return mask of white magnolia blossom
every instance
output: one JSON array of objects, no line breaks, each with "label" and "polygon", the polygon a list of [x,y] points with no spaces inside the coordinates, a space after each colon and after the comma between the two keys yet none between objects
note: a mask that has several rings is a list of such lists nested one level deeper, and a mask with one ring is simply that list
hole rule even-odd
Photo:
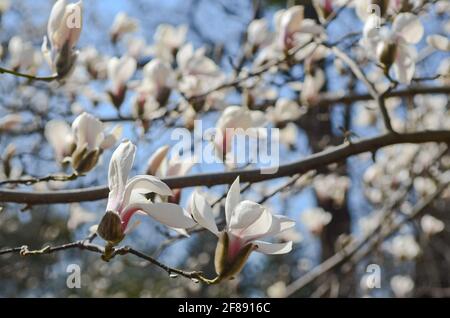
[{"label": "white magnolia blossom", "polygon": [[137,68],[137,63],[135,59],[129,56],[122,56],[120,59],[116,57],[111,58],[108,63],[107,68],[107,72],[108,78],[112,84],[110,92],[110,96],[114,105],[119,109],[124,100],[127,88],[127,83],[133,76]]},{"label": "white magnolia blossom", "polygon": [[[48,63],[59,77],[67,76],[72,70],[79,52],[74,50],[80,36],[82,28],[82,1],[68,4],[66,0],[58,0],[53,6],[48,23],[47,32],[48,38],[44,36],[44,41],[42,47],[42,51]],[[50,43],[50,51],[48,47],[48,40]]]},{"label": "white magnolia blossom", "polygon": [[368,19],[364,27],[362,45],[367,48],[369,55],[376,57],[378,61],[382,64],[386,73],[393,67],[395,77],[401,84],[409,84],[414,76],[417,53],[413,45],[418,43],[421,40],[424,33],[424,29],[418,17],[410,13],[402,13],[396,16],[392,25],[392,30],[386,27],[378,28],[376,17],[372,16]]},{"label": "white magnolia blossom", "polygon": [[47,140],[54,150],[56,161],[61,164],[65,158],[71,156],[76,146],[74,136],[72,130],[70,126],[66,121],[60,120],[51,120],[46,124],[44,133]]},{"label": "white magnolia blossom", "polygon": [[125,34],[134,32],[138,29],[139,25],[139,24],[137,20],[130,17],[124,12],[120,12],[116,15],[110,30],[111,38],[112,42],[114,43],[120,40]]},{"label": "white magnolia blossom", "polygon": [[432,216],[433,215],[426,214],[421,218],[420,223],[422,229],[424,233],[430,236],[433,235],[437,234],[441,232],[445,229],[445,223],[442,221]]},{"label": "white magnolia blossom", "polygon": [[327,212],[321,208],[317,207],[308,209],[301,214],[301,221],[312,234],[318,235],[322,232],[323,228],[331,222],[332,216],[329,212]]},{"label": "white magnolia blossom", "polygon": [[[169,177],[184,176],[190,171],[195,164],[195,160],[189,160],[182,158],[177,154],[173,155],[169,160],[168,158],[169,146],[162,146],[155,151],[148,161],[146,173],[149,175],[157,176],[159,178]],[[181,194],[181,189],[173,189],[173,196],[169,197],[169,202],[175,203],[179,203]]]},{"label": "white magnolia blossom", "polygon": [[253,49],[261,47],[269,41],[271,37],[267,20],[265,19],[254,19],[249,25],[247,31],[247,42],[251,45]]},{"label": "white magnolia blossom", "polygon": [[111,244],[116,244],[121,241],[124,237],[134,227],[129,227],[129,222],[131,218],[135,213],[140,212],[149,216],[161,223],[177,229],[184,229],[192,227],[196,224],[184,209],[175,204],[153,202],[145,198],[145,194],[154,193],[165,197],[173,195],[169,187],[156,177],[147,175],[140,175],[127,179],[134,161],[136,150],[136,146],[129,141],[124,141],[114,152],[110,162],[108,178],[109,194],[106,212],[98,227],[97,231],[100,236]]},{"label": "white magnolia blossom", "polygon": [[0,180],[13,179],[19,179],[22,175],[23,171],[23,167],[20,161],[15,161],[13,160],[16,153],[16,148],[14,144],[8,144],[4,150],[0,157],[2,162],[0,166]]},{"label": "white magnolia blossom", "polygon": [[427,42],[429,45],[437,50],[449,52],[447,51],[450,51],[450,42],[449,38],[441,35],[435,34],[427,37]]},{"label": "white magnolia blossom", "polygon": [[177,27],[166,24],[160,24],[157,29],[154,35],[154,44],[152,48],[153,55],[161,59],[170,63],[173,62],[178,50],[183,46],[186,40],[188,29],[186,25],[181,25]]},{"label": "white magnolia blossom", "polygon": [[414,282],[410,276],[398,275],[395,276],[390,279],[390,285],[393,292],[396,297],[401,298],[406,297],[411,293],[414,288]]},{"label": "white magnolia blossom", "polygon": [[250,135],[255,132],[248,130],[254,128],[256,129],[264,126],[266,121],[264,113],[259,111],[250,111],[244,107],[236,106],[228,106],[223,112],[216,124],[216,132],[214,142],[216,153],[219,158],[226,158],[227,155],[231,150],[233,138],[236,134],[240,134],[245,133]]},{"label": "white magnolia blossom", "polygon": [[284,254],[290,252],[292,248],[292,241],[281,243],[271,243],[261,240],[278,234],[294,226],[296,222],[284,216],[271,214],[266,208],[254,202],[246,200],[242,201],[240,193],[239,176],[231,186],[226,198],[225,205],[226,224],[225,228],[220,232],[217,226],[211,207],[204,197],[200,193],[195,192],[190,203],[190,212],[197,223],[214,234],[219,237],[219,242],[216,252],[216,258],[215,262],[217,274],[223,279],[234,277],[242,268],[252,250],[266,254]]},{"label": "white magnolia blossom", "polygon": [[5,131],[9,131],[14,129],[20,125],[22,123],[23,119],[21,115],[19,114],[9,114],[5,116],[0,118],[0,132]]},{"label": "white magnolia blossom", "polygon": [[326,175],[319,175],[314,179],[313,186],[319,200],[332,200],[336,206],[341,206],[345,201],[346,194],[351,184],[351,182],[349,178],[345,176],[340,176],[336,174],[330,174]]},{"label": "white magnolia blossom", "polygon": [[279,46],[282,50],[289,50],[310,39],[312,35],[318,35],[323,33],[323,29],[321,26],[317,25],[315,21],[311,19],[304,19],[304,6],[293,6],[286,10],[280,10],[274,16]]},{"label": "white magnolia blossom", "polygon": [[412,260],[416,258],[420,254],[421,250],[413,235],[407,234],[399,235],[395,237],[392,241],[387,244],[387,249],[392,255],[401,260]]},{"label": "white magnolia blossom", "polygon": [[35,50],[31,42],[27,42],[18,36],[15,36],[10,39],[8,46],[8,50],[10,57],[10,66],[14,69],[23,69],[28,71],[34,74],[42,60],[40,53]]},{"label": "white magnolia blossom", "polygon": [[112,129],[110,133],[105,132],[104,124],[94,116],[84,112],[75,119],[71,128],[65,121],[59,120],[52,120],[47,123],[45,129],[45,136],[54,149],[57,161],[61,162],[70,156],[70,161],[74,170],[80,173],[85,173],[91,170],[97,164],[99,157],[104,150],[112,147],[120,137],[122,130],[121,126],[117,126]]},{"label": "white magnolia blossom", "polygon": [[85,209],[78,203],[74,203],[70,205],[70,216],[67,223],[67,227],[68,229],[73,231],[77,229],[80,225],[82,225],[86,223],[90,223],[95,221],[96,217],[95,213],[92,212]]},{"label": "white magnolia blossom", "polygon": [[289,99],[283,98],[279,98],[276,103],[274,107],[268,109],[268,116],[273,123],[278,124],[283,123],[289,121],[295,121],[305,113],[305,110],[300,107],[297,102]]}]

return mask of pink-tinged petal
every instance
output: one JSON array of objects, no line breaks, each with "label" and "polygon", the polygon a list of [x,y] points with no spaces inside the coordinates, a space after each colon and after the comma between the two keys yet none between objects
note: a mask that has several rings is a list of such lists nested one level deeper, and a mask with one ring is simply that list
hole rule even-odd
[{"label": "pink-tinged petal", "polygon": [[231,218],[237,205],[238,205],[241,200],[240,193],[240,183],[239,185],[240,180],[239,176],[238,176],[231,186],[227,195],[225,205],[225,211],[227,226],[228,227],[230,223]]},{"label": "pink-tinged petal", "polygon": [[256,249],[255,251],[266,254],[271,255],[284,254],[289,253],[292,249],[292,241],[291,241],[284,243],[271,243],[259,241],[255,241],[252,243],[256,245]]},{"label": "pink-tinged petal", "polygon": [[399,13],[396,17],[393,23],[393,28],[394,32],[402,37],[406,41],[411,44],[415,44],[419,42],[424,34],[424,29],[421,23],[419,18],[415,15],[410,13]]},{"label": "pink-tinged petal", "polygon": [[108,182],[110,191],[109,196],[107,210],[118,211],[124,196],[126,186],[129,173],[133,164],[136,150],[136,146],[129,141],[124,141],[126,142],[122,142],[114,152],[111,159],[109,167]]},{"label": "pink-tinged petal", "polygon": [[191,199],[191,213],[196,222],[200,225],[214,234],[218,236],[219,231],[215,222],[215,218],[211,207],[203,196],[196,191],[195,191]]},{"label": "pink-tinged petal", "polygon": [[149,175],[156,175],[161,165],[161,164],[166,157],[168,153],[170,147],[166,145],[159,148],[158,148],[150,158],[147,164],[147,169],[146,173]]},{"label": "pink-tinged petal", "polygon": [[[170,227],[181,229],[185,229],[190,228],[196,225],[194,221],[188,214],[188,213],[179,206],[175,204],[167,203],[140,203],[136,204],[132,204],[124,209],[127,211],[139,210],[144,212],[159,222]],[[124,214],[124,218],[128,215],[128,211]]]}]

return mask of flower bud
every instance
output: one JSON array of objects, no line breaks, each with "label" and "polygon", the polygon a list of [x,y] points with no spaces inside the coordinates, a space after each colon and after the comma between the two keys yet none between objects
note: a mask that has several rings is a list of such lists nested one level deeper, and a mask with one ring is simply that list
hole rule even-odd
[{"label": "flower bud", "polygon": [[397,52],[397,47],[396,43],[392,42],[388,41],[390,42],[383,42],[378,48],[378,53],[377,51],[378,58],[381,64],[383,65],[385,73],[387,74],[390,68],[395,61],[395,59]]},{"label": "flower bud", "polygon": [[225,232],[221,232],[219,235],[219,240],[216,248],[215,257],[215,269],[218,276],[220,280],[229,279],[233,279],[241,271],[245,264],[252,251],[255,249],[255,245],[251,244],[246,245],[240,249],[236,256],[230,255],[229,250],[229,235]]},{"label": "flower bud", "polygon": [[87,147],[84,147],[75,151],[72,156],[72,166],[75,171],[79,174],[84,174],[88,172],[93,169],[96,165],[98,161],[101,151],[99,148],[94,149],[90,151],[88,151]]},{"label": "flower bud", "polygon": [[106,241],[112,244],[116,244],[123,240],[124,236],[125,236],[122,227],[122,222],[120,216],[116,213],[111,211],[107,211],[103,217],[99,225],[98,226],[97,231],[98,235]]}]

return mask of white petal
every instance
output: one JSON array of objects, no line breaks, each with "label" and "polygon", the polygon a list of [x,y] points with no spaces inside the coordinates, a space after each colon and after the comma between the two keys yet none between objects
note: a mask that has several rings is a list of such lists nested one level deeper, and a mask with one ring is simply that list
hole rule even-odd
[{"label": "white petal", "polygon": [[126,142],[122,142],[114,152],[111,159],[109,167],[108,182],[110,191],[109,196],[107,210],[110,211],[117,211],[118,208],[123,198],[125,192],[125,188],[129,173],[133,164],[134,159],[136,150],[136,146],[129,141],[124,141]]},{"label": "white petal", "polygon": [[156,174],[159,169],[162,162],[166,157],[169,150],[169,146],[166,145],[159,148],[153,154],[148,161],[147,165],[147,169],[146,173],[150,175],[156,175]]},{"label": "white petal", "polygon": [[122,205],[126,205],[136,203],[133,199],[132,193],[146,194],[147,193],[155,193],[164,196],[170,196],[173,194],[170,188],[166,184],[156,177],[148,175],[139,175],[130,179],[126,185],[124,192],[123,202]]},{"label": "white petal", "polygon": [[264,211],[264,207],[257,203],[250,201],[246,200],[239,203],[236,207],[228,225],[229,229],[244,229],[248,227],[259,219]]},{"label": "white petal", "polygon": [[227,195],[225,205],[225,211],[227,226],[230,224],[230,221],[234,210],[241,200],[240,195],[240,187],[239,180],[240,180],[239,176],[238,176],[231,186]]},{"label": "white petal", "polygon": [[424,29],[421,23],[419,18],[415,15],[410,13],[400,13],[395,19],[393,23],[393,28],[394,32],[402,36],[404,40],[411,44],[415,44],[420,41],[424,33]]},{"label": "white petal", "polygon": [[53,34],[57,32],[61,24],[61,22],[65,14],[65,10],[66,6],[67,5],[66,0],[59,0],[53,5],[48,22],[47,30],[48,36],[52,46],[54,45],[53,40]]},{"label": "white petal", "polygon": [[254,243],[257,247],[256,251],[262,253],[271,255],[284,254],[289,253],[292,249],[292,241],[291,241],[284,243],[271,243],[259,241],[255,241]]},{"label": "white petal", "polygon": [[173,228],[182,229],[190,228],[196,225],[195,221],[178,205],[170,203],[139,203],[141,204],[131,205],[126,208],[131,209],[136,208],[146,213],[161,223]]},{"label": "white petal", "polygon": [[103,123],[95,117],[89,114],[84,112],[75,119],[72,125],[72,129],[76,140],[77,146],[83,147],[81,146],[87,145],[89,150],[93,149],[99,146],[99,145],[103,139]]},{"label": "white petal", "polygon": [[427,41],[430,46],[438,50],[445,51],[450,51],[450,41],[447,37],[436,34],[434,35],[432,35],[428,36]]},{"label": "white petal", "polygon": [[403,84],[409,84],[414,76],[415,70],[415,57],[416,53],[414,48],[403,44],[399,44],[398,49],[397,56],[394,64],[393,65],[394,71],[396,75],[398,81]]},{"label": "white petal", "polygon": [[240,231],[238,230],[233,230],[233,234],[240,236],[245,242],[250,242],[254,240],[260,239],[267,236],[271,233],[272,225],[274,218],[272,214],[268,210],[264,210],[260,217],[246,228]]},{"label": "white petal", "polygon": [[118,125],[114,127],[110,134],[106,135],[103,141],[101,142],[100,147],[103,150],[111,148],[119,139],[121,137],[123,129],[121,125]]},{"label": "white petal", "polygon": [[193,217],[197,223],[217,236],[219,233],[211,207],[203,196],[196,191],[193,194],[192,199],[191,212]]}]

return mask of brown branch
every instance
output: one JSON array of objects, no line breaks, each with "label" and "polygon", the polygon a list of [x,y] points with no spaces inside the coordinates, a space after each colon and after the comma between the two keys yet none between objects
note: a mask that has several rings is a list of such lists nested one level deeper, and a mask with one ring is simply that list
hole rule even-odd
[{"label": "brown branch", "polygon": [[[239,175],[242,183],[252,182],[253,183],[304,173],[330,164],[339,162],[344,160],[351,156],[367,152],[374,152],[381,148],[395,144],[410,143],[418,144],[422,143],[435,142],[450,143],[450,130],[441,130],[439,131],[426,131],[411,133],[399,134],[389,133],[349,144],[345,144],[314,154],[302,159],[289,164],[281,165],[276,173],[272,174],[263,174],[260,169],[248,170],[242,170],[220,173],[200,174],[188,176],[174,177],[163,179],[166,184],[173,189],[178,188],[185,188],[199,186],[211,186],[225,184],[231,184]],[[0,202],[10,202],[27,204],[31,205],[46,204],[67,203],[89,201],[94,201],[107,198],[109,191],[107,186],[101,186],[82,189],[67,190],[59,191],[33,192],[10,190],[0,190]]]},{"label": "brown branch", "polygon": [[11,70],[0,67],[0,74],[9,74],[18,77],[26,78],[26,79],[34,81],[39,81],[50,82],[58,79],[59,77],[58,75],[54,75],[45,77],[40,77],[28,74],[26,74]]}]

